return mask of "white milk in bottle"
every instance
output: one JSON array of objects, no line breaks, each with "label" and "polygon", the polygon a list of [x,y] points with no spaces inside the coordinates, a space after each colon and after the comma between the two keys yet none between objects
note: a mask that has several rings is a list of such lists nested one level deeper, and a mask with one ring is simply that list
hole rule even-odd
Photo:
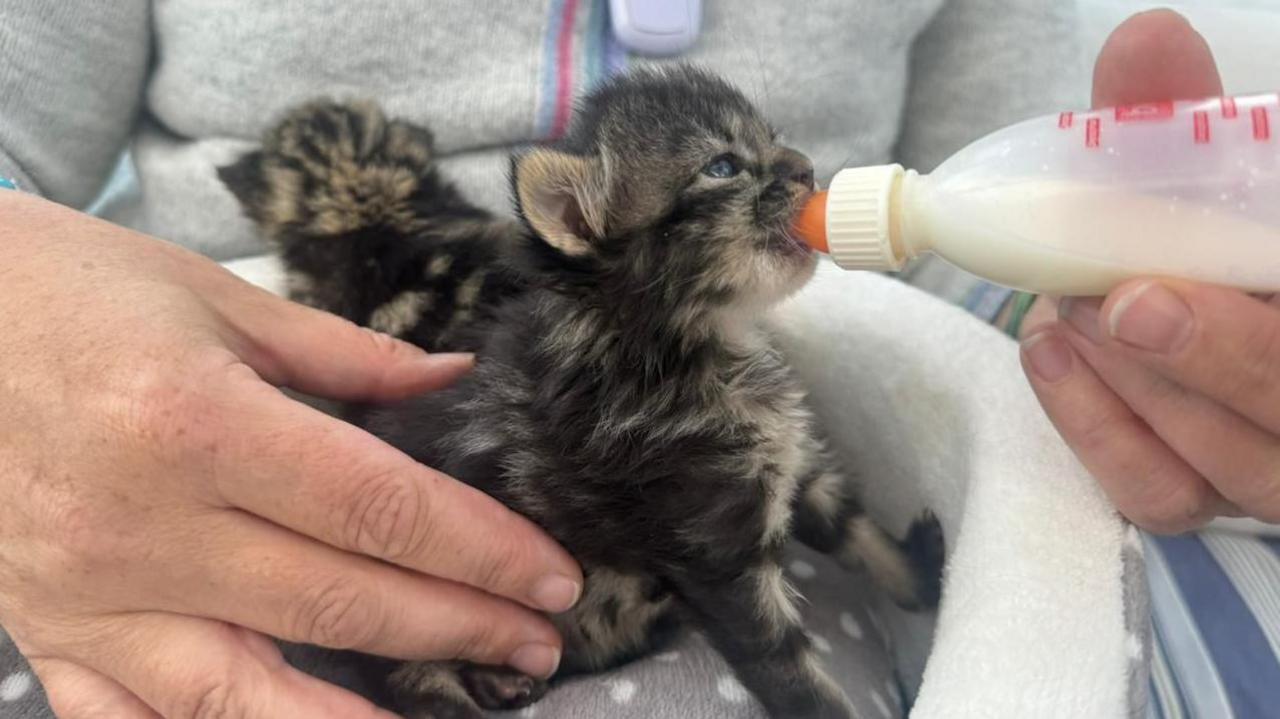
[{"label": "white milk in bottle", "polygon": [[1005,128],[969,145],[926,176],[896,165],[847,169],[837,174],[826,193],[818,193],[797,222],[797,232],[814,248],[827,252],[845,269],[895,270],[922,252],[933,252],[964,269],[999,284],[1035,292],[1062,295],[1101,295],[1125,279],[1141,276],[1179,277],[1254,291],[1280,291],[1280,146],[1275,135],[1280,109],[1276,94],[1194,101],[1149,103],[1039,118]]}]

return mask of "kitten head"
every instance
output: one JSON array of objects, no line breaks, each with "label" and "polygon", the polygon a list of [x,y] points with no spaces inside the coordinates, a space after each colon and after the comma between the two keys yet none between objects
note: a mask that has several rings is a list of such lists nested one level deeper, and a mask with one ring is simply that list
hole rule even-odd
[{"label": "kitten head", "polygon": [[567,137],[556,145],[534,149],[513,159],[512,177],[518,212],[532,231],[541,264],[562,282],[613,293],[644,293],[646,301],[706,308],[763,306],[778,301],[804,284],[815,269],[815,255],[789,231],[797,211],[813,190],[813,166],[805,156],[780,144],[774,131],[741,93],[717,77],[686,67],[664,70],[641,70],[610,82],[586,98]]}]

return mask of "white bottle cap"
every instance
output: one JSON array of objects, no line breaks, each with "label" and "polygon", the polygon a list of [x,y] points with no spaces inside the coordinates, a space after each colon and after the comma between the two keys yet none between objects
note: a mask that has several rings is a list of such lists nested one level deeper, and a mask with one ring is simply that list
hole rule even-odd
[{"label": "white bottle cap", "polygon": [[891,239],[891,203],[893,192],[904,171],[901,165],[890,165],[843,169],[833,178],[828,189],[825,223],[829,254],[836,264],[845,269],[856,270],[900,270],[905,262],[895,251]]}]

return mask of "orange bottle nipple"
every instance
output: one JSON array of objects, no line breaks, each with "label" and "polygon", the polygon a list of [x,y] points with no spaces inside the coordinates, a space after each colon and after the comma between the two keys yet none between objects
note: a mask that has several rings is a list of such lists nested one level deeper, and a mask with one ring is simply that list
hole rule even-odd
[{"label": "orange bottle nipple", "polygon": [[828,253],[828,246],[825,220],[826,222],[827,191],[817,191],[810,197],[795,218],[793,228],[798,237],[814,250],[824,253]]}]

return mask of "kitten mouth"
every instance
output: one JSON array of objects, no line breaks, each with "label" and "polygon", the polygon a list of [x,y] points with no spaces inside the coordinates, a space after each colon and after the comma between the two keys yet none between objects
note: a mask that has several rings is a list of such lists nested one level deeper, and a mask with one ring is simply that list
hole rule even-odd
[{"label": "kitten mouth", "polygon": [[782,231],[773,235],[770,239],[769,245],[772,250],[788,255],[799,255],[806,256],[812,252],[811,248],[792,232],[788,231]]},{"label": "kitten mouth", "polygon": [[770,198],[771,202],[765,204],[764,211],[756,216],[767,231],[765,246],[768,251],[794,257],[807,257],[815,251],[797,234],[794,228],[796,218],[812,192],[792,190],[784,193],[775,194]]},{"label": "kitten mouth", "polygon": [[803,197],[799,198],[795,205],[795,210],[789,214],[786,229],[778,231],[774,240],[771,244],[779,250],[787,254],[795,254],[807,256],[813,253],[812,248],[795,232],[793,219],[804,205],[804,201],[809,197],[807,192]]}]

